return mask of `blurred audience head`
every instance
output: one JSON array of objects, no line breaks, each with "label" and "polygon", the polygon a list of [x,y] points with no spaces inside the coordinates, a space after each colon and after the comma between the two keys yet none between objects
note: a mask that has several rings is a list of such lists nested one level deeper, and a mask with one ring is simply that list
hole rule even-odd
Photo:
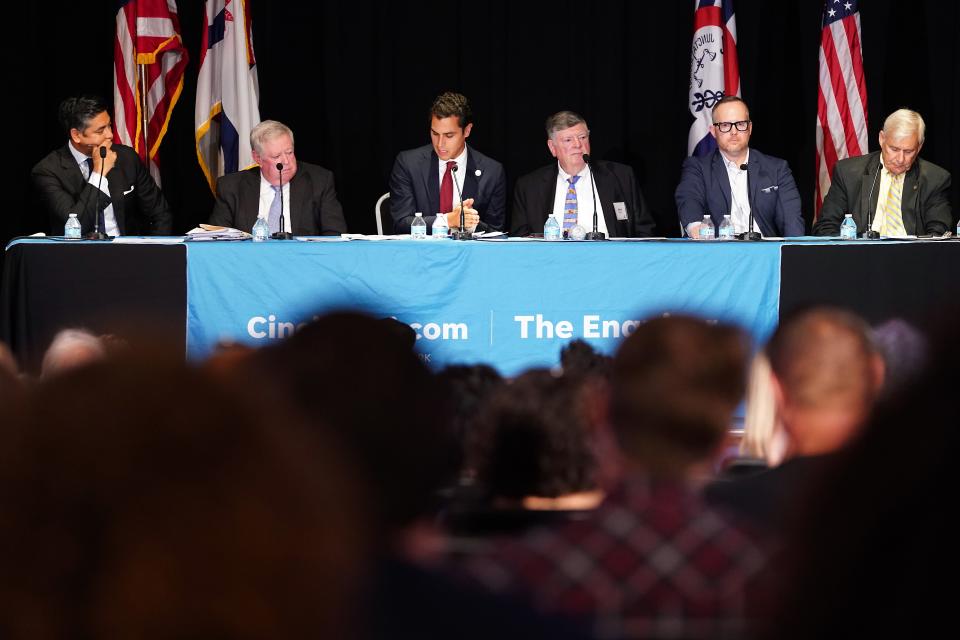
[{"label": "blurred audience head", "polygon": [[278,345],[260,350],[252,359],[249,379],[265,378],[275,381],[317,427],[329,430],[345,447],[359,471],[371,484],[383,532],[395,532],[436,508],[435,490],[456,473],[454,441],[448,426],[452,408],[447,388],[421,362],[406,336],[388,323],[359,313],[341,311],[318,318]]},{"label": "blurred audience head", "polygon": [[608,377],[612,358],[595,350],[590,344],[580,338],[572,341],[562,348],[560,355],[560,364],[564,375],[596,375],[602,377]]},{"label": "blurred audience head", "polygon": [[767,633],[759,637],[779,639],[838,637],[937,637],[953,624],[954,590],[943,587],[956,581],[954,513],[951,506],[956,500],[956,454],[960,440],[954,399],[960,388],[960,342],[956,338],[956,310],[954,304],[954,312],[930,338],[939,348],[931,351],[928,364],[902,391],[881,400],[858,438],[832,458],[832,463],[807,501],[790,507],[797,511],[796,526],[789,532],[778,576],[782,588],[775,593],[773,608],[766,612]]},{"label": "blurred audience head", "polygon": [[46,378],[64,373],[73,369],[85,366],[103,359],[107,354],[107,348],[101,338],[84,329],[71,328],[59,331],[54,337],[44,355],[41,367],[41,377]]},{"label": "blurred audience head", "polygon": [[812,308],[783,320],[766,347],[772,370],[779,412],[789,439],[788,455],[813,455],[833,452],[848,443],[859,431],[872,408],[883,381],[883,361],[872,341],[869,327],[860,318],[849,312],[830,308]]},{"label": "blurred audience head", "polygon": [[628,463],[640,467],[650,473],[668,475],[687,475],[697,466],[707,462],[718,451],[730,426],[733,412],[744,395],[748,344],[745,335],[737,328],[687,316],[653,318],[641,325],[624,341],[614,359],[611,380],[610,418]]},{"label": "blurred audience head", "polygon": [[872,331],[873,342],[883,357],[885,365],[885,371],[882,394],[894,393],[904,386],[922,371],[928,357],[928,347],[926,339],[922,332],[903,319],[894,318],[874,327]]},{"label": "blurred audience head", "polygon": [[529,496],[555,498],[597,489],[596,463],[590,442],[590,430],[585,423],[586,411],[582,379],[575,376],[556,376],[547,370],[533,370],[522,374],[508,384],[494,391],[478,416],[468,455],[471,467],[475,470],[477,483],[492,498],[518,502]]},{"label": "blurred audience head", "polygon": [[[233,393],[211,375],[168,360],[170,350],[107,360],[42,381],[26,394],[23,409],[0,435],[0,637],[15,639],[349,637],[349,608],[360,577],[367,529],[360,490],[333,445],[310,431],[281,403],[273,402],[267,411],[256,393]],[[91,401],[90,388],[110,389],[110,403]]]},{"label": "blurred audience head", "polygon": [[470,440],[473,436],[475,423],[482,407],[490,400],[493,393],[504,385],[505,381],[496,369],[483,363],[474,365],[455,365],[447,366],[437,374],[439,380],[445,383],[450,393],[452,412],[450,427],[454,437],[459,445],[458,452],[461,456],[460,462],[457,466],[463,476],[469,477],[473,475],[466,460],[466,449]]}]

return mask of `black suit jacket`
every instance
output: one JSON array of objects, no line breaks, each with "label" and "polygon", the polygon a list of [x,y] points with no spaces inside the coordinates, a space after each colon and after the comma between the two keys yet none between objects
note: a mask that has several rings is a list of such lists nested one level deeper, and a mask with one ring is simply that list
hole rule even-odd
[{"label": "black suit jacket", "polygon": [[[338,235],[347,231],[342,209],[336,195],[333,172],[317,165],[298,161],[297,171],[290,183],[290,224],[293,234],[301,236],[318,235]],[[218,178],[214,208],[209,220],[209,224],[234,228],[250,232],[259,214],[261,174],[258,166]]]},{"label": "black suit jacket", "polygon": [[[837,236],[845,213],[852,213],[860,233],[867,229],[869,213],[876,211],[879,195],[881,151],[877,151],[870,154],[838,161],[834,167],[831,186],[824,199],[819,220],[814,228],[814,234],[820,236]],[[951,226],[952,213],[948,197],[951,181],[950,172],[918,157],[904,178],[901,206],[904,229],[908,235],[934,234],[941,235]]]},{"label": "black suit jacket", "polygon": [[113,144],[112,148],[117,154],[116,164],[104,178],[110,193],[110,197],[85,180],[78,164],[67,146],[56,149],[34,166],[31,172],[31,179],[43,202],[49,218],[49,234],[62,236],[65,223],[71,213],[77,213],[83,234],[92,231],[95,227],[98,209],[103,210],[112,203],[114,214],[121,235],[170,235],[172,227],[172,216],[168,204],[156,183],[133,149],[122,144]]},{"label": "black suit jacket", "polygon": [[[397,155],[390,177],[390,209],[394,222],[394,233],[409,233],[410,225],[416,212],[422,212],[429,229],[439,210],[439,160],[431,144],[414,149],[403,151]],[[474,198],[473,208],[477,210],[481,220],[476,230],[502,230],[504,225],[506,191],[504,170],[501,164],[473,149],[468,144],[466,174],[463,179],[462,196],[464,200]],[[458,193],[454,190],[454,206],[458,203]]]},{"label": "black suit jacket", "polygon": [[[653,235],[655,223],[640,191],[632,167],[618,163],[605,161],[594,161],[591,168],[594,175],[598,201],[601,206],[609,237],[649,237]],[[510,234],[514,236],[525,236],[535,233],[542,233],[545,221],[553,212],[557,187],[559,166],[554,163],[518,178],[514,191]],[[618,220],[613,206],[614,202],[623,202],[627,211],[627,220]]]}]

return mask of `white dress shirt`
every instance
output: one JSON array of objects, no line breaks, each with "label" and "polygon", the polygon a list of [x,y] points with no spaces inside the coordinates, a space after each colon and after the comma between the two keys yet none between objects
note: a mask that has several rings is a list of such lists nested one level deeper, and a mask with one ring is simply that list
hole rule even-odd
[{"label": "white dress shirt", "polygon": [[[593,231],[593,204],[592,173],[588,164],[577,174],[581,177],[574,186],[577,196],[578,224],[588,232]],[[555,199],[552,216],[557,220],[562,232],[564,220],[564,211],[566,203],[566,194],[570,185],[568,181],[571,176],[558,163],[558,174],[555,192]],[[607,229],[601,204],[598,198],[597,203],[597,230],[602,233],[607,234]]]},{"label": "white dress shirt", "polygon": [[[68,145],[71,153],[79,165],[82,175],[86,178],[87,182],[95,187],[100,186],[100,191],[110,197],[109,184],[109,176],[103,176],[101,181],[101,174],[88,169],[87,160],[92,160],[91,156],[87,156],[80,152],[71,144]],[[105,228],[100,230],[110,236],[119,236],[120,234],[113,207],[112,202],[104,209],[104,224]]]},{"label": "white dress shirt", "polygon": [[[258,213],[258,217],[268,221],[269,223],[269,212],[274,199],[277,193],[269,182],[265,179],[261,172],[260,177],[260,195]],[[292,233],[290,211],[290,182],[284,182],[282,187],[283,195],[283,208],[284,228],[281,230]]]}]

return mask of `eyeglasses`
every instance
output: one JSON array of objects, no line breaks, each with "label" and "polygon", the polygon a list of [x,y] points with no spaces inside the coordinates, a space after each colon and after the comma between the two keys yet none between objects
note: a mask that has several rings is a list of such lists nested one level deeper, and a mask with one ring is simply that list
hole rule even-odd
[{"label": "eyeglasses", "polygon": [[736,127],[737,131],[742,132],[746,132],[751,122],[750,120],[743,120],[745,121],[729,122],[716,122],[714,124],[720,132],[725,133],[730,132],[732,127]]}]

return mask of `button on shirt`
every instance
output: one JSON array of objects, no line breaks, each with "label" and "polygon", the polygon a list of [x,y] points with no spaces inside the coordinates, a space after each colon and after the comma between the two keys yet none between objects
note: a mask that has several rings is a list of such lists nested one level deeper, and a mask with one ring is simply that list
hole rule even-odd
[{"label": "button on shirt", "polygon": [[[589,166],[585,166],[577,175],[581,176],[574,186],[577,194],[578,224],[588,232],[593,231],[593,200],[592,173]],[[558,175],[555,193],[555,199],[552,216],[556,219],[561,229],[563,228],[564,214],[567,191],[570,187],[569,179],[573,176],[564,171],[558,164]],[[602,206],[598,198],[597,202],[598,224],[597,230],[602,233],[607,234],[607,229],[603,213]]]},{"label": "button on shirt", "polygon": [[[260,178],[260,193],[258,213],[258,217],[268,221],[270,208],[277,193],[269,182],[261,174]],[[284,226],[283,231],[292,233],[290,211],[290,189],[289,182],[284,182],[282,189],[283,193],[283,210]]]},{"label": "button on shirt", "polygon": [[[750,204],[747,186],[748,182],[747,171],[741,170],[739,164],[732,162],[720,154],[727,172],[731,194],[731,217],[736,233],[744,233],[748,228],[750,209]],[[759,228],[754,218],[753,231],[760,232]],[[749,149],[743,163],[748,163],[749,157]]]},{"label": "button on shirt", "polygon": [[[100,174],[89,170],[87,163],[90,157],[80,152],[70,144],[69,148],[72,155],[78,164],[82,175],[84,176],[88,183],[94,186],[95,189],[99,183],[101,192],[110,197],[109,184],[109,175],[102,177],[102,183]],[[105,229],[101,230],[110,236],[119,236],[120,234],[112,203],[104,209],[104,225]]]}]

